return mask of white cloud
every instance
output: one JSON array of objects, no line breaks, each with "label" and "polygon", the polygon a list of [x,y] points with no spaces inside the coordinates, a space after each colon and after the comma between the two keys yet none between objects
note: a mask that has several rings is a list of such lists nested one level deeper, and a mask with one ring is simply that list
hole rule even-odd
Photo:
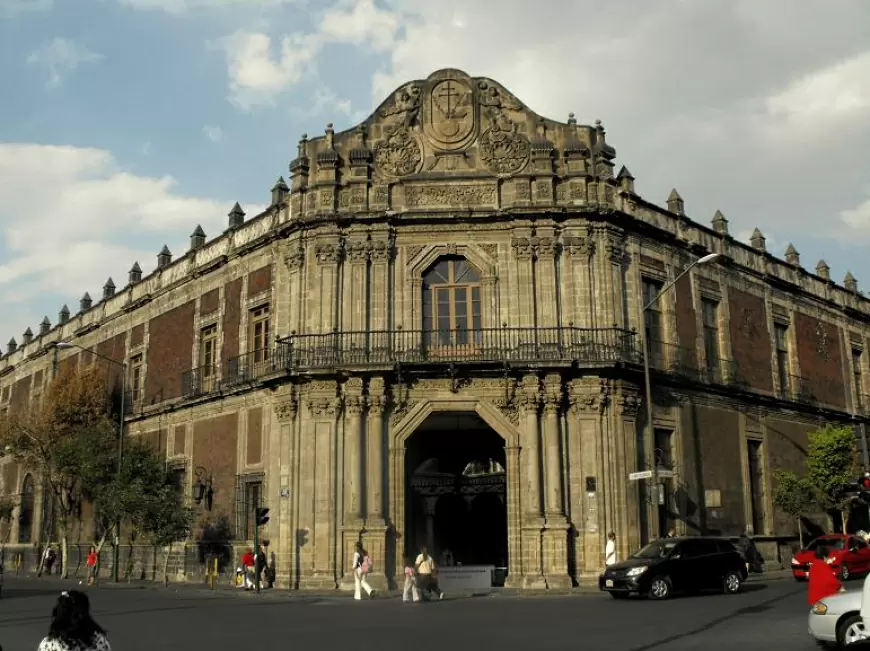
[{"label": "white cloud", "polygon": [[55,38],[30,54],[27,60],[28,64],[35,64],[45,68],[48,74],[47,87],[54,88],[60,85],[66,75],[73,72],[82,64],[95,62],[103,59],[102,55],[90,51],[86,47],[64,38]]},{"label": "white cloud", "polygon": [[0,17],[14,17],[24,13],[30,12],[45,11],[49,9],[53,6],[53,0],[0,0]]},{"label": "white cloud", "polygon": [[843,223],[852,228],[858,230],[866,231],[870,230],[870,196],[854,207],[844,210],[840,213],[840,217]]},{"label": "white cloud", "polygon": [[224,134],[221,128],[217,126],[205,125],[202,130],[206,138],[212,142],[217,143],[222,141]]},{"label": "white cloud", "polygon": [[167,13],[180,15],[195,10],[222,8],[247,8],[276,6],[284,4],[295,4],[304,3],[306,0],[116,0],[121,4],[137,9],[162,11]]},{"label": "white cloud", "polygon": [[140,154],[144,156],[150,156],[154,147],[150,141],[145,141],[140,147]]},{"label": "white cloud", "polygon": [[[129,268],[137,259],[146,273],[155,267],[157,254],[163,243],[168,243],[176,257],[184,253],[184,242],[199,223],[210,237],[224,231],[231,202],[188,196],[180,192],[173,177],[139,177],[123,171],[110,152],[98,149],[28,144],[0,144],[0,243],[0,305],[5,331],[22,332],[27,325],[34,326],[43,317],[34,310],[43,308],[41,303],[54,297],[57,303],[49,317],[53,320],[62,303],[68,303],[73,311],[79,297],[87,290],[96,300],[106,279],[111,276],[119,288],[125,284]],[[249,215],[257,214],[264,206],[244,206]],[[46,192],[45,179],[51,179],[51,192]]]}]

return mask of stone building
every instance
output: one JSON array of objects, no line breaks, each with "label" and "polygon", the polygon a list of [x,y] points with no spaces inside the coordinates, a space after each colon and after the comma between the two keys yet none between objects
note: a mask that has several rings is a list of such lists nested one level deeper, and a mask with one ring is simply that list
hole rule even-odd
[{"label": "stone building", "polygon": [[[759,230],[748,245],[733,239],[721,212],[707,226],[690,219],[676,190],[661,207],[639,197],[627,167],[615,172],[615,153],[600,122],[590,126],[538,117],[498,82],[443,69],[399,88],[362,125],[300,141],[288,178],[272,187],[271,207],[250,220],[234,205],[226,231],[211,240],[197,227],[183,257],[161,250],[156,270],[146,275],[134,264],[124,288],[108,281],[98,302],[85,295],[74,315],[64,307],[55,326],[46,321],[0,358],[0,409],[21,409],[43,392],[58,356],[59,365],[106,363],[86,350],[127,364],[132,407],[126,433],[150,440],[176,472],[180,487],[190,495],[198,481],[208,495],[196,506],[202,517],[180,572],[198,575],[197,543],[225,538],[238,547],[251,543],[255,504],[272,509],[262,536],[270,541],[280,587],[329,588],[347,584],[352,546],[360,538],[373,555],[382,585],[401,571],[402,558],[427,543],[436,555],[449,547],[458,561],[505,567],[509,586],[558,587],[597,576],[607,531],[614,530],[623,555],[666,527],[735,536],[748,527],[771,545],[795,536],[795,524],[773,509],[771,470],[801,467],[807,432],[826,422],[862,424],[867,418],[867,355],[870,307],[850,275],[838,286],[824,261],[807,271],[792,246],[782,261],[768,252]],[[46,532],[38,477],[4,458],[1,489],[20,504],[6,532],[11,548],[30,549]],[[648,338],[654,398],[654,427],[646,427],[641,338]],[[696,259],[710,252],[721,253],[719,264],[694,267],[644,314],[643,306]],[[674,472],[657,489],[628,477],[653,465]],[[93,528],[84,512],[79,537],[89,541]],[[56,349],[60,340],[82,348]]]}]

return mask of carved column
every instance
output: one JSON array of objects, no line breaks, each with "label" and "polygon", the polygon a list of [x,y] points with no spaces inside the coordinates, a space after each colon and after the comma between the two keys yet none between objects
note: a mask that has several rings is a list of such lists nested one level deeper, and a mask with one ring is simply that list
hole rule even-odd
[{"label": "carved column", "polygon": [[346,418],[345,441],[345,519],[347,523],[359,524],[362,518],[362,499],[363,493],[362,470],[362,422],[363,398],[362,394],[363,382],[362,378],[351,378],[345,383],[344,392],[344,399]]},{"label": "carved column", "polygon": [[383,416],[387,403],[383,377],[374,377],[369,382],[367,436],[367,454],[366,475],[367,497],[366,501],[367,511],[365,530],[363,536],[366,548],[378,561],[372,574],[370,581],[375,589],[382,590],[387,588],[387,543],[386,538],[387,530],[383,507],[384,501],[383,489],[384,483],[384,421]]},{"label": "carved column", "polygon": [[512,241],[514,256],[513,265],[515,269],[513,295],[514,299],[510,310],[506,315],[505,319],[511,327],[534,327],[534,303],[533,262],[534,248],[529,232],[522,231],[520,235],[515,236]]},{"label": "carved column", "polygon": [[296,587],[299,578],[296,574],[298,548],[295,542],[296,537],[295,512],[294,505],[299,498],[298,492],[290,485],[294,475],[293,468],[298,463],[295,431],[297,424],[298,402],[295,387],[289,386],[289,392],[276,400],[274,408],[278,432],[278,451],[279,481],[277,517],[278,533],[276,567],[276,581],[278,586],[285,589]]},{"label": "carved column", "polygon": [[599,276],[597,292],[598,302],[596,306],[597,319],[597,328],[611,328],[615,325],[623,327],[624,266],[625,252],[624,237],[621,230],[607,225],[598,230],[601,255],[597,256],[597,269]]},{"label": "carved column", "polygon": [[390,327],[390,313],[392,296],[389,291],[389,274],[393,248],[392,238],[388,236],[386,239],[373,239],[369,244],[369,252],[371,263],[371,304],[370,328],[373,333],[380,333],[373,336],[371,346],[376,355],[378,350],[389,350],[390,344],[386,332]]},{"label": "carved column", "polygon": [[337,311],[338,268],[343,256],[342,242],[338,236],[319,239],[315,245],[315,255],[320,267],[311,279],[308,298],[311,306],[309,313],[309,331],[314,332],[330,333],[339,327]]},{"label": "carved column", "polygon": [[[615,467],[614,475],[617,479],[617,496],[616,521],[620,531],[617,537],[617,542],[620,558],[625,558],[640,546],[641,541],[640,530],[640,509],[645,508],[640,493],[640,482],[630,482],[627,475],[636,468],[638,427],[637,416],[642,400],[638,388],[622,383],[615,396],[617,426],[614,431]],[[658,517],[658,506],[653,506],[653,513]]]},{"label": "carved column", "polygon": [[[305,312],[302,287],[305,257],[305,252],[300,239],[289,243],[290,250],[285,254],[284,260],[288,273],[287,305],[288,313],[287,318],[283,321],[289,325],[288,331],[302,332]],[[279,300],[279,304],[284,302]]]},{"label": "carved column", "polygon": [[[368,243],[363,239],[356,239],[347,243],[346,248],[346,262],[344,272],[344,279],[345,290],[340,299],[343,303],[342,318],[342,328],[345,332],[362,333],[366,330],[366,324],[368,294],[367,290],[368,252]],[[345,343],[356,348],[365,344],[364,337],[360,335],[354,335],[354,339],[359,338],[359,341],[352,340]]]},{"label": "carved column", "polygon": [[549,588],[568,588],[572,584],[568,572],[568,523],[564,514],[562,459],[559,413],[562,402],[562,385],[560,375],[552,374],[545,378],[543,401],[544,405],[543,431],[546,465],[545,477],[546,495],[545,504],[546,526],[543,538],[544,574]]},{"label": "carved column", "polygon": [[546,588],[546,583],[543,574],[543,560],[541,555],[542,533],[544,523],[541,513],[541,485],[538,410],[540,402],[540,389],[538,377],[530,374],[524,377],[517,393],[517,403],[521,432],[521,460],[523,508],[522,525],[522,586],[530,588]]},{"label": "carved column", "polygon": [[591,291],[590,272],[590,263],[594,248],[594,241],[585,234],[566,235],[563,239],[563,262],[562,277],[565,289],[562,302],[563,316],[563,323],[571,324],[579,328],[589,328],[593,327],[591,316],[593,295]]},{"label": "carved column", "polygon": [[[535,274],[537,321],[538,328],[553,328],[558,325],[558,307],[556,295],[557,279],[555,262],[558,246],[553,229],[538,229],[536,252]],[[542,333],[545,343],[555,343],[557,340],[553,331]]]}]

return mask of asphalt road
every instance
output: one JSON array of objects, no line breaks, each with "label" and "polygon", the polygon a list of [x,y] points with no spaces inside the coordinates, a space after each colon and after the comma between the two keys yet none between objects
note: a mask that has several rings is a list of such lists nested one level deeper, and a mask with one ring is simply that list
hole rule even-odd
[{"label": "asphalt road", "polygon": [[[433,603],[405,604],[395,597],[357,603],[345,596],[304,597],[275,592],[258,595],[223,591],[209,593],[198,588],[100,587],[89,590],[96,620],[107,629],[114,651],[166,651],[198,649],[205,651],[270,651],[375,648],[381,651],[537,650],[576,648],[615,651],[649,651],[786,649],[796,651],[817,649],[806,631],[806,587],[787,580],[747,584],[742,594],[686,597],[663,602],[613,600],[597,593],[562,597],[456,597]],[[7,580],[0,603],[0,643],[4,651],[33,651],[44,635],[50,612],[60,590],[79,586],[54,580]]]}]

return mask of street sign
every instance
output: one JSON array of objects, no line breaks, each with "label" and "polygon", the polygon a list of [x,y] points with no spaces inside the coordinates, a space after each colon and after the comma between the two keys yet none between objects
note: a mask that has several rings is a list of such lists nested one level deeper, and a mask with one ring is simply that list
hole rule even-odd
[{"label": "street sign", "polygon": [[666,479],[673,478],[675,475],[674,471],[665,469],[658,469],[658,477],[661,479]]},{"label": "street sign", "polygon": [[634,481],[638,480],[651,479],[653,475],[653,471],[649,470],[645,471],[634,472],[629,474],[629,480]]}]

